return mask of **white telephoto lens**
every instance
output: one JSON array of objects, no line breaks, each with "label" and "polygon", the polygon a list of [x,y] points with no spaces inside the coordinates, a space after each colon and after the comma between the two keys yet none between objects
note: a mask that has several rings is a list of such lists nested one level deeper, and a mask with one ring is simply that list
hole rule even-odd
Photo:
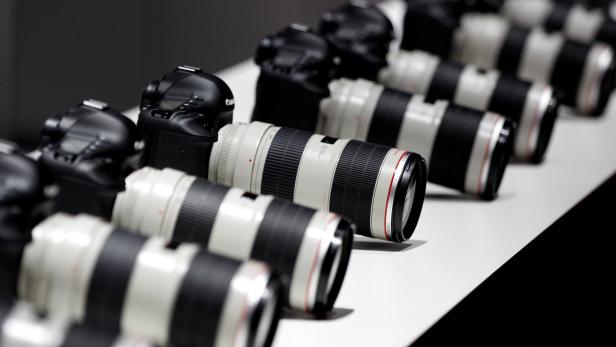
[{"label": "white telephoto lens", "polygon": [[603,31],[608,29],[604,27],[607,20],[605,15],[599,8],[592,9],[587,7],[582,4],[570,4],[548,0],[506,0],[503,4],[500,11],[501,15],[518,25],[530,28],[538,26],[542,26],[550,30],[557,30],[561,32],[569,38],[581,42],[588,43],[592,43],[596,41],[601,41]]},{"label": "white telephoto lens", "polygon": [[110,331],[96,327],[79,324],[72,324],[65,318],[43,315],[24,302],[18,302],[11,306],[0,305],[0,347],[54,347],[95,345],[102,347],[155,347],[146,339],[138,337],[118,336],[116,331]]},{"label": "white telephoto lens", "polygon": [[[362,235],[401,242],[408,239],[414,230],[422,207],[425,188],[425,162],[419,155],[389,147],[361,142],[356,140],[338,139],[289,128],[280,128],[267,123],[255,122],[249,124],[234,124],[223,127],[219,132],[219,141],[214,144],[209,165],[209,179],[253,192],[278,196],[309,207],[331,211],[348,218],[356,224],[358,233]],[[416,189],[410,216],[404,224],[404,198],[414,181]]]},{"label": "white telephoto lens", "polygon": [[502,75],[497,70],[484,70],[472,65],[464,65],[443,61],[437,56],[421,51],[401,51],[388,54],[388,66],[380,71],[378,81],[387,87],[415,94],[425,95],[427,101],[450,100],[457,105],[464,106],[481,111],[489,111],[501,114],[517,123],[519,127],[515,134],[514,153],[516,159],[537,163],[542,161],[550,139],[558,111],[559,101],[553,88],[545,83],[524,81],[510,76]]},{"label": "white telephoto lens", "polygon": [[253,261],[241,262],[203,252],[194,244],[169,244],[162,238],[145,238],[86,215],[71,216],[59,213],[50,217],[35,227],[33,234],[33,242],[26,247],[23,257],[18,290],[20,298],[32,303],[37,308],[78,321],[112,330],[118,330],[129,336],[144,336],[159,344],[170,344],[186,346],[258,346],[270,343],[278,321],[280,283],[265,264]]},{"label": "white telephoto lens", "polygon": [[426,102],[423,96],[396,91],[366,80],[339,79],[330,84],[331,96],[322,102],[318,125],[318,131],[331,136],[342,136],[411,150],[425,157],[428,163],[429,180],[438,184],[489,199],[494,198],[507,164],[511,149],[509,134],[511,122],[496,114],[482,112],[449,104],[445,101]]},{"label": "white telephoto lens", "polygon": [[563,93],[563,103],[576,108],[584,114],[599,115],[604,111],[615,82],[614,54],[611,48],[604,44],[587,44],[571,40],[557,32],[547,32],[540,28],[527,29],[513,24],[498,16],[489,14],[466,14],[462,18],[460,27],[455,31],[450,58],[457,62],[476,65],[486,69],[499,69],[505,74],[515,75],[526,80],[549,83]]},{"label": "white telephoto lens", "polygon": [[252,194],[238,188],[230,188],[171,169],[160,170],[146,167],[132,173],[126,179],[126,189],[116,197],[112,218],[114,223],[144,235],[162,237],[167,240],[179,242],[195,242],[211,252],[240,260],[253,259],[262,261],[273,267],[279,274],[288,294],[287,303],[294,309],[321,314],[332,309],[344,278],[351,251],[354,230],[352,224],[338,215],[301,206],[270,196]]}]

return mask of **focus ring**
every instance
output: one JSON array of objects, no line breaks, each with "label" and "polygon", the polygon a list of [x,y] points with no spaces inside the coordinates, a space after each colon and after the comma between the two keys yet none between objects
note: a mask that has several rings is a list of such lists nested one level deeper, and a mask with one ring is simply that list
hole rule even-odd
[{"label": "focus ring", "polygon": [[81,347],[85,346],[92,347],[113,347],[117,338],[117,331],[101,329],[93,327],[77,324],[70,327],[62,344],[61,347]]},{"label": "focus ring", "polygon": [[239,263],[232,260],[202,252],[195,255],[181,285],[174,307],[169,341],[169,345],[190,347],[197,346],[214,346],[219,322],[227,294],[230,289],[230,284],[237,271]]},{"label": "focus ring", "polygon": [[351,140],[344,148],[335,171],[330,197],[330,211],[337,213],[349,218],[355,222],[359,234],[371,237],[371,215],[372,201],[377,179],[383,162],[390,148],[389,147]]},{"label": "focus ring", "polygon": [[367,137],[368,142],[376,143],[394,147],[397,141],[406,110],[411,98],[410,94],[393,90],[385,87],[377,103],[372,119]]},{"label": "focus ring", "polygon": [[[225,181],[226,173],[230,156],[231,150],[233,146],[233,140],[238,128],[234,126],[230,125],[224,128],[221,132],[220,139],[221,137],[219,154],[217,159],[214,182],[220,183]],[[224,135],[221,133],[224,132]]]},{"label": "focus ring", "polygon": [[305,146],[313,133],[284,127],[278,130],[273,139],[269,149],[265,163],[262,177],[261,190],[261,194],[268,194],[284,198],[289,200],[293,200],[295,183],[297,172]]},{"label": "focus ring", "polygon": [[584,68],[586,65],[587,57],[589,53],[589,46],[581,43],[570,40],[566,40],[563,44],[555,63],[552,71],[550,83],[558,88],[562,91],[565,104],[572,105],[576,105],[578,89],[584,73]]},{"label": "focus ring", "polygon": [[145,242],[143,237],[118,228],[109,235],[100,253],[90,281],[87,297],[85,322],[110,329],[119,329],[123,306],[129,281],[138,255]]},{"label": "focus ring", "polygon": [[462,65],[440,61],[431,80],[425,99],[426,102],[433,102],[437,100],[453,100],[455,96],[459,80],[464,68]]},{"label": "focus ring", "polygon": [[508,117],[516,122],[520,122],[525,103],[532,84],[529,82],[505,76],[501,76],[498,80],[494,89],[489,104],[488,109],[493,112],[499,113]]},{"label": "focus ring", "polygon": [[544,21],[543,25],[546,31],[551,32],[555,32],[562,31],[565,25],[568,16],[571,10],[572,4],[556,3],[552,10]]},{"label": "focus ring", "polygon": [[453,105],[449,105],[446,110],[435,138],[431,156],[429,163],[428,177],[431,182],[460,190],[465,192],[465,179],[470,156],[482,117],[483,113],[473,110]]},{"label": "focus ring", "polygon": [[517,75],[523,52],[529,33],[527,29],[516,27],[512,27],[507,34],[498,57],[497,67],[504,73],[513,75]]},{"label": "focus ring", "polygon": [[173,239],[182,242],[195,242],[204,246],[208,244],[214,222],[220,206],[227,193],[230,188],[220,185],[211,183],[201,178],[197,178],[192,184],[187,193],[180,210],[173,235]]},{"label": "focus ring", "polygon": [[314,210],[296,205],[291,202],[280,199],[274,199],[270,204],[259,227],[250,258],[266,262],[276,270],[283,281],[284,286],[288,288],[290,283],[296,260],[298,254],[306,231],[314,214]]}]

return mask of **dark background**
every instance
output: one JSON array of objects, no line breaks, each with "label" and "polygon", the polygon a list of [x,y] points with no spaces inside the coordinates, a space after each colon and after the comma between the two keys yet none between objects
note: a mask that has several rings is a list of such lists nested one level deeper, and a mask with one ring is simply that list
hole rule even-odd
[{"label": "dark background", "polygon": [[219,0],[176,0],[172,1],[152,0],[123,1],[117,0],[58,0],[54,1],[34,0],[0,0],[0,136],[30,146],[36,143],[42,120],[48,115],[62,110],[86,98],[94,98],[108,102],[114,108],[122,110],[138,104],[141,91],[145,84],[173,67],[182,64],[200,66],[208,71],[215,72],[250,57],[260,37],[282,27],[292,21],[315,25],[322,11],[342,4],[346,0],[261,0],[257,1]]}]

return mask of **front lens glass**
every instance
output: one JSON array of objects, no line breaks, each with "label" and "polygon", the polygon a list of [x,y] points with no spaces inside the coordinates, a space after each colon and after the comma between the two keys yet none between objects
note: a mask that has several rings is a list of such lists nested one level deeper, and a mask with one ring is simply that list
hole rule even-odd
[{"label": "front lens glass", "polygon": [[259,347],[265,345],[267,341],[270,331],[272,324],[275,324],[274,321],[276,310],[276,302],[277,304],[276,292],[270,288],[267,288],[262,300],[265,304],[265,306],[260,317],[256,318],[260,320],[256,333],[255,338],[255,346]]},{"label": "front lens glass", "polygon": [[412,177],[412,181],[411,184],[407,190],[405,197],[404,205],[403,210],[403,228],[407,226],[406,225],[408,221],[411,214],[413,204],[415,195],[416,185],[416,179]]},{"label": "front lens glass", "polygon": [[334,237],[330,246],[336,249],[336,254],[332,266],[328,280],[327,287],[327,297],[329,297],[329,294],[336,278],[342,255],[342,240]]}]

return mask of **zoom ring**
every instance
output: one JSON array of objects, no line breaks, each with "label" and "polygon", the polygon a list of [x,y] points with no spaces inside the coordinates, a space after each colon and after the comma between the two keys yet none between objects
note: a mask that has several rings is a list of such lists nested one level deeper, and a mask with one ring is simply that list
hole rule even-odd
[{"label": "zoom ring", "polygon": [[146,240],[140,236],[118,228],[109,235],[101,251],[91,278],[88,291],[85,322],[115,330],[119,329],[126,294],[132,271],[139,253]]},{"label": "zoom ring", "polygon": [[389,150],[389,147],[361,142],[351,139],[345,147],[338,162],[334,176],[330,198],[330,211],[337,213],[349,218],[355,222],[359,234],[372,237],[371,226],[371,215],[372,201],[377,179],[383,162]]},{"label": "zoom ring", "polygon": [[469,109],[450,104],[446,110],[435,138],[431,156],[429,160],[429,168],[428,172],[430,182],[464,191],[465,185],[466,174],[471,154],[473,147],[483,115],[483,113]]},{"label": "zoom ring", "polygon": [[411,98],[410,94],[385,88],[380,96],[375,109],[370,126],[367,138],[367,142],[376,143],[393,147],[396,146],[397,141],[406,110]]},{"label": "zoom ring", "polygon": [[270,204],[259,227],[251,254],[252,259],[260,260],[268,263],[274,269],[278,272],[286,288],[288,288],[295,265],[296,259],[306,231],[314,214],[314,210],[303,207],[281,199],[274,199]]},{"label": "zoom ring", "polygon": [[[226,296],[229,290],[231,282],[238,269],[238,263],[228,259],[205,253],[197,253],[193,259],[180,287],[174,308],[169,341],[174,341],[174,345],[191,347],[195,346],[214,346],[216,335]],[[208,282],[212,285],[202,285]]]},{"label": "zoom ring", "polygon": [[106,330],[102,330],[95,327],[79,324],[75,324],[70,327],[62,344],[61,347],[79,347],[83,346],[94,347],[111,347],[115,345],[117,338],[116,334],[111,334]]},{"label": "zoom ring", "polygon": [[308,132],[289,128],[280,128],[274,137],[270,146],[264,166],[264,170],[262,178],[261,189],[261,194],[268,194],[284,198],[289,200],[293,200],[295,183],[298,169],[304,149],[312,134]]},{"label": "zoom ring", "polygon": [[174,231],[173,239],[183,242],[195,242],[204,246],[208,244],[213,225],[220,206],[229,189],[227,187],[211,183],[198,177],[193,183],[187,193],[180,210]]}]

